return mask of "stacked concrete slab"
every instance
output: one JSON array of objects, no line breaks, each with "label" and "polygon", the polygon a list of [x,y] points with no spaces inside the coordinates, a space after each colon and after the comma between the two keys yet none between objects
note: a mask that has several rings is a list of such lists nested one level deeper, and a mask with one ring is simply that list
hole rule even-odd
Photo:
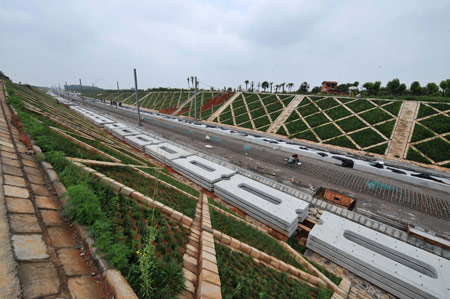
[{"label": "stacked concrete slab", "polygon": [[153,144],[157,144],[162,143],[162,141],[144,134],[141,134],[137,135],[133,135],[125,136],[125,141],[136,148],[140,149],[141,151],[145,151],[145,146]]},{"label": "stacked concrete slab", "polygon": [[236,174],[228,180],[223,180],[214,184],[214,191],[219,197],[244,211],[248,214],[278,231],[289,237],[296,231],[299,222],[303,222],[308,215],[309,207],[309,203],[275,189],[246,177]]},{"label": "stacked concrete slab", "polygon": [[119,128],[113,129],[111,130],[111,134],[124,141],[126,136],[138,135],[142,133],[130,127],[125,127],[127,128]]},{"label": "stacked concrete slab", "polygon": [[157,159],[166,164],[171,165],[172,160],[180,158],[184,158],[193,155],[192,153],[185,150],[169,143],[152,144],[145,146],[145,152],[149,155]]},{"label": "stacked concrete slab", "polygon": [[308,237],[307,247],[380,287],[401,298],[450,298],[450,261],[406,243],[375,231],[328,212],[324,212],[320,219],[319,224],[315,225]]},{"label": "stacked concrete slab", "polygon": [[232,176],[237,173],[230,169],[220,165],[197,156],[193,155],[185,158],[176,159],[172,160],[172,167],[178,172],[195,182],[199,185],[210,191],[214,191],[214,183]]},{"label": "stacked concrete slab", "polygon": [[126,125],[121,123],[115,122],[116,123],[106,124],[105,123],[104,127],[107,131],[111,132],[113,129],[120,128],[125,128],[129,126]]}]

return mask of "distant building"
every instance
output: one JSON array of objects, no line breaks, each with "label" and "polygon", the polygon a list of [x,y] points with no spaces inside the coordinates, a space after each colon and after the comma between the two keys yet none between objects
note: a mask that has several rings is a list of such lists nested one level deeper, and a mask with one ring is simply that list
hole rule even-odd
[{"label": "distant building", "polygon": [[347,93],[338,89],[337,88],[338,82],[334,81],[324,81],[322,82],[321,93],[334,94],[348,95],[347,94]]}]

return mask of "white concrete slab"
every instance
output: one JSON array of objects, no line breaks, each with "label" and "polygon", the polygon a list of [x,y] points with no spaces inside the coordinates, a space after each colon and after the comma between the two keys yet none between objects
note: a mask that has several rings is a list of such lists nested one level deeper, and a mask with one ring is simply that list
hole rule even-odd
[{"label": "white concrete slab", "polygon": [[126,125],[121,123],[115,122],[110,124],[105,124],[104,127],[107,131],[111,132],[113,129],[120,128],[125,128],[129,126]]},{"label": "white concrete slab", "polygon": [[172,160],[172,167],[177,171],[184,174],[193,181],[201,185],[206,187],[209,191],[213,191],[213,184],[224,178],[227,178],[237,173],[235,171],[197,156],[193,155],[185,158],[176,159]]},{"label": "white concrete slab", "polygon": [[162,143],[162,141],[144,134],[141,134],[137,135],[125,136],[125,141],[136,148],[140,149],[141,151],[145,151],[145,146],[153,144],[157,144]]},{"label": "white concrete slab", "polygon": [[301,223],[308,214],[309,207],[309,203],[287,194],[268,186],[238,174],[233,176],[228,180],[223,180],[214,184],[214,188],[215,192],[221,194],[224,200],[231,201],[232,204],[237,205],[247,213],[252,214],[259,220],[278,230],[282,229],[284,233],[292,234],[295,230],[300,219]]},{"label": "white concrete slab", "polygon": [[183,149],[169,143],[152,144],[145,146],[145,152],[151,156],[171,166],[171,161],[178,158],[184,158],[193,155],[193,154]]},{"label": "white concrete slab", "polygon": [[[315,225],[309,235],[307,246],[314,250],[322,249],[319,253],[326,257],[333,258],[344,267],[352,266],[356,274],[374,278],[370,281],[384,288],[389,284],[395,289],[397,283],[403,289],[402,294],[395,294],[400,297],[425,298],[450,298],[450,261],[406,243],[373,230],[328,212],[323,212],[319,224]],[[381,277],[387,278],[384,282],[380,282]]]},{"label": "white concrete slab", "polygon": [[113,135],[122,140],[127,136],[136,135],[140,134],[140,132],[132,128],[127,127],[125,128],[120,128],[112,129],[111,132]]}]

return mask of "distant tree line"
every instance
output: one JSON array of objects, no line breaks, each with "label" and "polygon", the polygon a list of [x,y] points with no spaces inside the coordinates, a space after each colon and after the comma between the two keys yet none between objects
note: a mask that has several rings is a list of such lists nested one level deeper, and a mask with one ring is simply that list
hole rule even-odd
[{"label": "distant tree line", "polygon": [[[450,79],[442,80],[438,86],[434,81],[423,86],[417,81],[412,82],[408,90],[406,83],[401,83],[399,79],[395,78],[387,83],[385,87],[381,86],[381,81],[369,82],[364,83],[359,91],[368,96],[401,96],[405,95],[424,96],[439,96],[450,97]],[[263,92],[288,93],[313,94],[320,93],[322,87],[318,86],[314,87],[310,90],[310,84],[305,81],[299,84],[297,90],[294,89],[295,83],[284,83],[274,84],[273,82],[265,81],[261,83],[255,83],[254,81],[244,80],[245,91],[251,92],[260,91],[260,87]],[[346,93],[350,87],[359,87],[359,82],[356,81],[352,83],[344,83],[340,84],[335,88]],[[238,86],[238,90],[243,90],[242,86]]]}]

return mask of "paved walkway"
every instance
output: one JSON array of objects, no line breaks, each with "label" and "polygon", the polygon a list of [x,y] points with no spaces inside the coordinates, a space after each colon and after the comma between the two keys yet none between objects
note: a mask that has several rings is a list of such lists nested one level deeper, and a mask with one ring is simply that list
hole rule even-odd
[{"label": "paved walkway", "polygon": [[272,124],[267,131],[269,133],[276,133],[279,129],[284,123],[291,114],[303,100],[305,96],[300,95],[296,95],[294,98],[278,117],[275,121],[274,119]]},{"label": "paved walkway", "polygon": [[419,102],[411,101],[403,101],[403,103],[397,121],[393,130],[392,141],[387,151],[387,157],[390,158],[398,157],[399,158],[406,158],[408,141],[413,129],[414,125],[414,119],[420,104]]},{"label": "paved walkway", "polygon": [[5,101],[2,81],[0,84],[0,241],[0,298],[35,298],[39,297],[54,298],[94,298],[111,297],[106,289],[105,284],[90,259],[78,248],[82,247],[74,232],[61,216],[59,202],[51,190],[51,185],[36,160],[35,156],[19,141],[21,137],[18,129],[11,125],[11,119],[12,115]]}]

